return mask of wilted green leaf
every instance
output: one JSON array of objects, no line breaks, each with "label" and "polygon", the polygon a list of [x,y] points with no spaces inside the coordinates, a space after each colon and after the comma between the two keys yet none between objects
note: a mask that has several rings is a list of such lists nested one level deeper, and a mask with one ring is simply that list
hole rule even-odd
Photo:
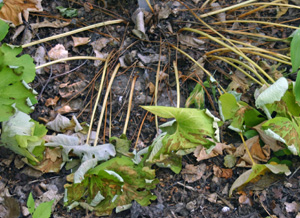
[{"label": "wilted green leaf", "polygon": [[[111,159],[88,171],[85,175],[84,180],[80,183],[66,185],[66,191],[67,204],[71,204],[74,202],[79,202],[79,206],[81,202],[85,202],[91,206],[92,203],[97,216],[108,215],[112,212],[112,210],[118,206],[122,206],[130,204],[134,200],[143,206],[148,205],[150,200],[154,200],[157,198],[149,191],[154,188],[158,181],[155,178],[155,173],[152,169],[144,167],[141,165],[135,165],[130,158],[123,156]],[[100,194],[102,196],[99,202]],[[98,203],[95,207],[95,202]]]},{"label": "wilted green leaf", "polygon": [[33,161],[38,162],[37,158],[33,155],[33,151],[36,147],[44,145],[44,141],[42,138],[47,132],[46,127],[40,124],[35,121],[31,120],[30,116],[18,110],[9,120],[2,123],[2,134],[1,139],[4,146],[13,151],[28,158]]},{"label": "wilted green leaf", "polygon": [[109,138],[109,142],[115,146],[116,147],[116,151],[121,154],[125,154],[128,153],[129,149],[131,145],[131,141],[127,139],[126,135],[124,134],[123,134],[119,137],[121,138],[115,137],[113,137]]},{"label": "wilted green leaf", "polygon": [[300,51],[300,30],[298,29],[294,32],[293,37],[293,38],[291,42],[291,49],[290,47],[291,52],[291,56],[292,68],[293,72],[296,72],[298,69],[300,65],[300,55],[299,57]]},{"label": "wilted green leaf", "polygon": [[60,11],[61,15],[68,18],[76,17],[78,15],[77,10],[78,9],[69,8],[65,8],[61,6],[57,6],[56,8]]},{"label": "wilted green leaf", "polygon": [[300,73],[299,73],[300,71],[298,71],[296,80],[294,89],[294,93],[296,102],[300,105]]},{"label": "wilted green leaf", "polygon": [[194,104],[196,108],[201,109],[205,108],[204,107],[205,101],[205,93],[201,85],[197,83],[193,90],[190,94],[187,100],[186,99],[185,107],[189,108],[190,106]]},{"label": "wilted green leaf", "polygon": [[231,188],[229,194],[229,196],[231,196],[233,191],[237,188],[241,188],[246,185],[250,182],[257,182],[259,178],[259,176],[263,175],[267,172],[271,172],[275,174],[284,173],[287,175],[291,174],[290,173],[290,171],[286,165],[277,164],[273,163],[275,164],[270,163],[272,164],[255,164],[251,169],[246,171],[240,176],[236,179]]},{"label": "wilted green leaf", "polygon": [[262,121],[266,119],[255,109],[249,106],[244,102],[240,101],[237,102],[235,96],[229,93],[228,93],[221,95],[218,102],[221,116],[223,120],[223,121],[230,120],[231,120],[231,124],[229,128],[235,131],[240,132],[250,128],[262,122]]}]

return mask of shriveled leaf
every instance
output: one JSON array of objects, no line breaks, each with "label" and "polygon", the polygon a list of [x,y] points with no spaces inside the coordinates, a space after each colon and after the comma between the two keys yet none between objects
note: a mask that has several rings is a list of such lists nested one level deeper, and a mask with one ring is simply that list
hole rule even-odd
[{"label": "shriveled leaf", "polygon": [[300,137],[300,129],[298,125],[293,121],[289,120],[288,118],[282,117],[276,117],[270,120],[269,120],[262,125],[262,127],[267,135],[287,145],[294,155],[299,155]]},{"label": "shriveled leaf", "polygon": [[66,203],[71,204],[78,201],[77,205],[81,205],[81,202],[86,202],[95,212],[97,216],[109,215],[114,208],[130,204],[134,199],[143,206],[149,205],[150,200],[154,200],[157,198],[149,191],[154,188],[158,181],[155,178],[155,173],[153,169],[146,168],[141,165],[135,165],[130,158],[123,156],[121,157],[117,157],[105,162],[90,170],[85,174],[85,178],[81,183],[75,184],[70,184],[66,185]]},{"label": "shriveled leaf", "polygon": [[224,143],[216,143],[216,146],[208,153],[207,154],[207,149],[204,148],[206,147],[200,146],[199,146],[195,149],[194,154],[194,155],[197,159],[197,161],[199,161],[211,158],[216,156],[221,155],[223,154],[223,150],[226,148],[230,148],[230,146],[229,146]]},{"label": "shriveled leaf", "polygon": [[33,154],[34,149],[39,146],[43,146],[44,142],[42,138],[47,132],[46,127],[40,124],[35,121],[31,120],[30,116],[20,111],[17,111],[14,116],[12,116],[9,120],[2,123],[2,134],[1,139],[4,146],[19,154],[28,158],[33,161],[38,162],[36,155]]},{"label": "shriveled leaf", "polygon": [[106,144],[95,146],[91,146],[86,144],[84,145],[79,145],[79,141],[78,137],[74,136],[70,136],[62,134],[57,134],[59,135],[48,138],[49,141],[45,144],[45,146],[56,147],[62,147],[64,160],[65,161],[69,160],[68,155],[71,151],[76,155],[80,157],[81,157],[83,162],[90,159],[96,158],[98,161],[107,160],[111,157],[109,156],[115,156],[116,152],[114,146],[111,144]]},{"label": "shriveled leaf", "polygon": [[48,128],[57,132],[64,132],[68,130],[73,130],[76,132],[77,132],[83,129],[82,127],[79,123],[76,117],[74,115],[70,121],[67,117],[60,115],[62,114],[58,114],[54,120],[49,122],[46,124],[47,128]]},{"label": "shriveled leaf", "polygon": [[30,11],[37,12],[42,11],[43,9],[41,5],[41,0],[26,0],[28,1],[20,0],[5,0],[3,5],[0,11],[0,18],[4,20],[10,21],[16,26],[17,26],[23,23],[21,13],[27,22],[28,21],[29,13]]},{"label": "shriveled leaf", "polygon": [[293,35],[293,38],[291,42],[291,56],[292,68],[293,72],[296,72],[298,69],[300,65],[300,55],[299,57],[300,49],[300,30],[296,30]]},{"label": "shriveled leaf", "polygon": [[75,37],[71,36],[73,40],[74,46],[75,47],[82,45],[88,44],[90,41],[90,37]]},{"label": "shriveled leaf", "polygon": [[240,176],[236,179],[231,188],[229,194],[229,196],[231,196],[233,191],[238,188],[241,188],[246,185],[250,182],[256,182],[259,177],[259,176],[263,175],[267,172],[271,172],[275,174],[284,173],[287,175],[291,174],[290,173],[290,171],[286,165],[278,164],[263,164],[265,165],[259,164],[255,164],[251,169],[246,171]]}]

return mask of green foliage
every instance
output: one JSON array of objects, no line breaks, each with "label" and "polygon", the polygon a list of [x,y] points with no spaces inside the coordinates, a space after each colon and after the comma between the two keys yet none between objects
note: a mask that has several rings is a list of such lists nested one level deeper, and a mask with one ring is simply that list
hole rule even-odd
[{"label": "green foliage", "polygon": [[65,17],[70,18],[78,16],[77,9],[69,8],[65,8],[61,6],[59,6],[55,8],[58,9],[62,16]]},{"label": "green foliage", "polygon": [[300,51],[300,30],[298,29],[294,32],[293,37],[291,43],[291,54],[292,68],[293,72],[296,72],[298,69],[300,65],[300,55],[299,57]]},{"label": "green foliage", "polygon": [[66,190],[66,205],[70,205],[69,208],[79,205],[88,209],[95,211],[97,216],[109,215],[115,207],[118,211],[124,207],[126,208],[133,200],[137,201],[140,205],[145,206],[150,204],[150,200],[154,200],[157,198],[150,191],[158,182],[155,178],[155,171],[147,167],[143,167],[141,164],[137,165],[134,164],[131,158],[123,156],[111,159],[89,170],[85,175],[81,183],[68,184],[65,186]]},{"label": "green foliage", "polygon": [[127,139],[126,135],[124,134],[122,134],[119,138],[117,137],[113,137],[109,138],[109,142],[115,146],[117,153],[121,154],[125,154],[124,155],[128,153],[131,145],[131,141]]},{"label": "green foliage", "polygon": [[45,126],[31,119],[30,116],[18,110],[13,116],[8,119],[10,120],[2,122],[2,132],[1,139],[4,146],[18,154],[22,155],[35,162],[42,160],[44,148],[44,140],[41,138],[46,135],[47,131]]},{"label": "green foliage", "polygon": [[[33,105],[37,103],[35,97],[36,93],[26,84],[34,80],[35,74],[35,66],[32,58],[28,55],[22,55],[21,57],[17,57],[22,51],[22,47],[16,47],[4,44],[0,48],[0,94],[1,92],[0,101],[0,122],[7,120],[14,114],[15,108],[26,113],[29,113],[33,111]],[[0,20],[0,39],[4,38],[8,30],[7,24]]]},{"label": "green foliage", "polygon": [[35,203],[31,191],[30,193],[27,202],[27,206],[29,211],[32,216],[32,218],[49,218],[51,215],[51,209],[54,202],[54,200],[48,202],[44,202],[38,205],[38,207],[35,207]]},{"label": "green foliage", "polygon": [[158,165],[171,168],[174,172],[179,173],[181,169],[181,156],[192,152],[197,146],[202,145],[209,149],[213,147],[218,140],[218,119],[212,116],[208,110],[204,110],[185,108],[178,108],[158,106],[143,106],[143,108],[159,116],[166,118],[175,118],[175,120],[170,121],[160,126],[160,128],[163,132],[163,134],[155,140],[151,146],[151,152],[147,161],[149,163],[161,163]]},{"label": "green foliage", "polygon": [[[7,23],[0,19],[0,41],[2,41],[8,32],[9,26]],[[0,4],[0,9],[1,7],[1,2]]]}]

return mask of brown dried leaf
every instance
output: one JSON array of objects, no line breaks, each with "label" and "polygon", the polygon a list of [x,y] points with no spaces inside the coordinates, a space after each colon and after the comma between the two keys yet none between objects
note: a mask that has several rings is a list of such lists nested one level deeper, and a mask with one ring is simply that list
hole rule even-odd
[{"label": "brown dried leaf", "polygon": [[56,106],[57,103],[59,99],[58,95],[57,97],[56,95],[54,99],[52,98],[47,99],[45,105],[47,107],[52,106]]},{"label": "brown dried leaf", "polygon": [[233,173],[232,169],[228,169],[222,168],[218,166],[214,165],[213,167],[214,175],[220,178],[223,178],[227,179],[232,177]]},{"label": "brown dried leaf", "polygon": [[51,49],[48,53],[49,56],[51,60],[56,60],[64,58],[67,58],[68,56],[68,52],[62,44],[57,44],[56,46]]},{"label": "brown dried leaf", "polygon": [[39,12],[43,10],[42,6],[41,5],[41,0],[3,0],[4,5],[2,7],[0,11],[0,18],[7,21],[11,21],[15,26],[17,26],[23,23],[22,18],[22,13],[25,20],[28,21],[29,13],[31,11],[35,12]]},{"label": "brown dried leaf", "polygon": [[206,164],[202,163],[204,164],[202,164],[195,166],[191,164],[187,164],[183,170],[181,172],[185,181],[189,183],[190,183],[194,182],[200,179],[203,175],[206,169]]},{"label": "brown dried leaf", "polygon": [[74,37],[72,36],[73,41],[74,43],[74,47],[76,47],[82,45],[88,44],[90,41],[90,37]]},{"label": "brown dried leaf", "polygon": [[224,144],[226,143],[216,143],[216,145],[213,149],[209,154],[206,153],[206,149],[202,146],[199,146],[195,149],[194,154],[194,155],[197,159],[197,161],[199,161],[211,158],[216,156],[221,155],[223,154],[223,150],[225,149],[229,149],[230,147],[231,146]]}]

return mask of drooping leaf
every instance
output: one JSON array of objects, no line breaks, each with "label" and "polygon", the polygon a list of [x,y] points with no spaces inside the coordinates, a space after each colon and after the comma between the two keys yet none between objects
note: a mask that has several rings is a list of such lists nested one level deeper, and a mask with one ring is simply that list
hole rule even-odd
[{"label": "drooping leaf", "polygon": [[130,203],[134,200],[143,206],[149,205],[150,200],[155,200],[157,197],[151,194],[150,190],[154,188],[158,181],[155,178],[154,170],[144,167],[141,165],[135,165],[130,158],[123,156],[121,157],[117,157],[105,162],[90,170],[86,174],[84,179],[81,183],[75,184],[70,184],[66,186],[66,196],[67,204],[71,204],[75,202],[82,206],[81,202],[85,202],[90,206],[89,208],[94,210],[97,216],[109,215],[115,207],[131,204]]},{"label": "drooping leaf", "polygon": [[218,128],[217,123],[219,120],[211,115],[207,110],[202,110],[186,108],[178,108],[159,106],[143,106],[143,108],[159,116],[166,118],[175,118],[175,122],[168,126],[165,124],[160,127],[168,133],[163,139],[163,143],[165,147],[165,152],[174,152],[187,149],[194,148],[199,145],[201,145],[209,147],[215,144],[215,143],[207,138],[210,138],[217,142],[219,137],[218,132]]},{"label": "drooping leaf", "polygon": [[205,108],[204,107],[205,101],[205,93],[201,85],[199,84],[197,84],[194,88],[192,92],[190,94],[187,100],[186,99],[185,107],[188,108],[192,105],[194,104],[196,108],[201,109]]},{"label": "drooping leaf", "polygon": [[298,125],[293,121],[289,120],[288,118],[282,117],[276,117],[270,120],[269,120],[262,125],[262,127],[267,135],[287,145],[288,147],[294,155],[299,155],[300,139],[300,129]]},{"label": "drooping leaf", "polygon": [[76,155],[80,157],[81,157],[83,162],[87,160],[89,160],[95,158],[99,161],[108,160],[111,156],[115,156],[116,152],[114,146],[111,144],[106,144],[94,146],[87,145],[87,144],[83,145],[79,145],[79,141],[78,137],[74,136],[70,136],[62,134],[57,134],[59,135],[51,137],[47,140],[49,140],[45,145],[45,146],[54,147],[62,147],[63,149],[63,157],[64,161],[68,161],[69,160],[68,155],[71,151]]},{"label": "drooping leaf", "polygon": [[4,146],[18,154],[24,156],[33,161],[38,162],[38,160],[34,154],[33,156],[33,151],[36,147],[44,145],[44,141],[42,138],[47,132],[45,126],[39,124],[35,121],[31,120],[30,116],[18,110],[9,120],[2,123],[2,134],[1,139]]},{"label": "drooping leaf", "polygon": [[0,41],[2,41],[5,37],[8,32],[9,26],[7,23],[0,19]]},{"label": "drooping leaf", "polygon": [[291,56],[292,68],[293,72],[296,72],[298,69],[300,65],[300,55],[299,57],[300,49],[300,30],[297,29],[294,33],[293,36],[293,38],[291,42],[291,49],[290,47],[291,52]]},{"label": "drooping leaf", "polygon": [[267,172],[271,172],[275,174],[284,173],[287,175],[291,174],[290,173],[290,171],[286,165],[272,163],[270,164],[255,164],[251,169],[246,171],[240,176],[236,179],[231,188],[229,192],[229,196],[231,196],[233,191],[238,188],[241,188],[246,185],[250,182],[256,182],[260,179],[258,178],[263,175]]},{"label": "drooping leaf", "polygon": [[262,122],[262,121],[266,119],[255,109],[251,107],[244,102],[236,100],[235,96],[229,93],[224,93],[226,94],[221,95],[218,102],[221,116],[223,120],[223,121],[230,120],[231,120],[231,124],[229,128],[237,132],[240,132],[250,128]]},{"label": "drooping leaf", "polygon": [[131,145],[131,141],[127,139],[126,135],[124,134],[122,134],[119,138],[117,137],[113,137],[109,138],[109,142],[115,146],[116,147],[116,151],[121,154],[125,154],[128,153],[129,150]]}]

